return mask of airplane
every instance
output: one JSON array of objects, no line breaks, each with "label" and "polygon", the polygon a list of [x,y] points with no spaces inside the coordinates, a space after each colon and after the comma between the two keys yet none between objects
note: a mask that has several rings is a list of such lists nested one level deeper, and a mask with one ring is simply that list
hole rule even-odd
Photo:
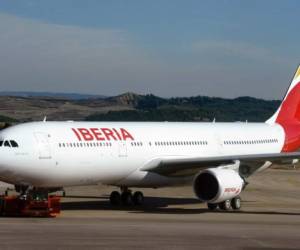
[{"label": "airplane", "polygon": [[64,187],[101,184],[119,187],[121,192],[113,191],[110,196],[111,205],[142,205],[145,197],[141,191],[132,192],[130,188],[159,188],[169,186],[192,185],[196,196],[201,202],[206,203],[209,209],[236,210],[241,209],[241,200],[240,195],[248,183],[247,178],[252,175],[268,168],[273,164],[294,164],[298,162],[300,154],[297,150],[300,146],[300,65],[280,106],[274,115],[264,123],[236,122],[231,123],[215,122],[78,122],[71,121],[61,122],[48,121],[24,123],[7,128],[0,132],[0,180],[14,185],[17,192],[26,199],[26,195],[45,196],[54,191],[60,190]]}]

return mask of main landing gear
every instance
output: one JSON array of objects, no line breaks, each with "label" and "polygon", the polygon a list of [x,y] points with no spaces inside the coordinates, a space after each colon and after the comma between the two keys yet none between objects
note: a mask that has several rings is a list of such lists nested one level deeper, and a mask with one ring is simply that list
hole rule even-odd
[{"label": "main landing gear", "polygon": [[208,209],[213,211],[217,209],[218,208],[224,211],[228,211],[228,210],[232,209],[236,211],[240,210],[241,208],[241,200],[240,196],[238,196],[230,200],[226,200],[220,203],[207,203]]},{"label": "main landing gear", "polygon": [[110,196],[110,203],[115,206],[121,205],[126,206],[133,206],[131,205],[139,206],[143,204],[144,200],[144,196],[142,192],[138,191],[132,193],[132,191],[127,188],[121,188],[121,193],[117,191],[113,191]]}]

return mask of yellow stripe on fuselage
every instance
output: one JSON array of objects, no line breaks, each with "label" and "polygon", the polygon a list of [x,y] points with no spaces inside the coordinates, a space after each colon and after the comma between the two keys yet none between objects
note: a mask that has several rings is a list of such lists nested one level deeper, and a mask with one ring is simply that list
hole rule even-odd
[{"label": "yellow stripe on fuselage", "polygon": [[295,79],[300,76],[300,66],[299,66],[294,78]]}]

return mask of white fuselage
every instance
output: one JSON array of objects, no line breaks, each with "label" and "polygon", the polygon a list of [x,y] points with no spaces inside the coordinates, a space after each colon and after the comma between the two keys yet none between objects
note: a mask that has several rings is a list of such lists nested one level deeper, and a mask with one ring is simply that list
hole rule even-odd
[{"label": "white fuselage", "polygon": [[156,158],[225,156],[236,155],[244,155],[268,153],[280,153],[283,147],[285,136],[283,128],[278,124],[252,123],[198,123],[136,122],[129,123],[121,122],[35,122],[15,126],[1,131],[0,136],[0,141],[9,141],[13,140],[18,143],[18,147],[0,146],[0,179],[8,183],[46,187],[59,187],[75,185],[89,185],[99,183],[120,186],[130,186],[156,187],[182,184],[187,178],[170,178],[140,170]]}]

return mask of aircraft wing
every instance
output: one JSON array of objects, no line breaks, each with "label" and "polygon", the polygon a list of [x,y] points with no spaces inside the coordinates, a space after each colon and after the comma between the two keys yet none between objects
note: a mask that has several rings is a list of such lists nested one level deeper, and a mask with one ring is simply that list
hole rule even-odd
[{"label": "aircraft wing", "polygon": [[261,154],[245,155],[227,156],[209,157],[205,157],[187,158],[189,157],[176,158],[170,157],[166,158],[154,159],[149,163],[144,166],[141,170],[155,173],[166,176],[187,176],[195,174],[201,170],[209,168],[231,165],[235,164],[239,162],[240,174],[244,177],[248,177],[261,167],[267,162],[274,164],[282,165],[289,164],[293,164],[294,160],[300,159],[300,152],[293,152],[289,153]]}]

